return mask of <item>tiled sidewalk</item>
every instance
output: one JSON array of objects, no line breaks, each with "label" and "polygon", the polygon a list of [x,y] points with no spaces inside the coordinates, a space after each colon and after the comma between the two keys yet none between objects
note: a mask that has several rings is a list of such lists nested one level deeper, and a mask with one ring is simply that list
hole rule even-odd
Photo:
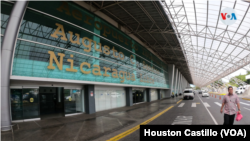
[{"label": "tiled sidewalk", "polygon": [[[173,98],[158,100],[153,102],[137,104],[133,106],[129,107],[125,107],[113,109],[99,112],[92,114],[84,114],[66,117],[55,118],[42,120],[38,121],[34,121],[18,123],[20,129],[14,128],[14,140],[17,141],[81,141],[97,139],[98,138],[113,131],[115,131],[137,122],[139,120],[147,117],[174,104],[183,97],[176,97],[178,98]],[[11,141],[12,139],[11,132],[2,132],[1,137],[2,141]]]}]

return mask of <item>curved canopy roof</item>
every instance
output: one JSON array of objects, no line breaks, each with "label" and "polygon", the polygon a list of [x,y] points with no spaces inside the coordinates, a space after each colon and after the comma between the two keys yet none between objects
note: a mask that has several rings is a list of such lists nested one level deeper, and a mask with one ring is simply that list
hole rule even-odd
[{"label": "curved canopy roof", "polygon": [[[164,0],[160,2],[164,8],[175,31],[176,32],[172,34],[176,34],[180,37],[178,38],[184,53],[189,68],[191,72],[193,83],[198,86],[205,86],[249,64],[250,56],[250,3],[248,2],[237,0],[239,1],[222,0],[224,1],[214,0],[184,0]],[[235,18],[232,14],[226,17],[236,21],[231,25],[227,25],[222,22],[221,18],[225,8],[230,8],[235,10]]]},{"label": "curved canopy roof", "polygon": [[126,34],[135,36],[153,53],[161,59],[166,64],[174,64],[176,69],[182,74],[189,83],[193,83],[191,75],[190,70],[187,64],[187,60],[184,55],[184,53],[181,47],[180,42],[174,31],[174,30],[169,20],[170,20],[165,11],[163,6],[160,1],[135,1],[128,0],[124,1],[86,1],[84,2],[97,9],[90,8],[88,9],[94,13],[100,11],[118,23],[118,26],[126,28]]}]

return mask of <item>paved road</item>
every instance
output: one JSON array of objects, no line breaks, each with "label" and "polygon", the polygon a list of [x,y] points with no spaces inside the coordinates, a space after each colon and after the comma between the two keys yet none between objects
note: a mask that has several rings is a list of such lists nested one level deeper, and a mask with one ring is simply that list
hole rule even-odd
[{"label": "paved road", "polygon": [[[153,121],[148,124],[151,125],[155,125],[159,124],[164,125],[176,125],[180,124],[193,125],[222,125],[223,123],[223,114],[220,113],[221,101],[223,101],[218,98],[210,97],[202,97],[201,94],[195,94],[195,96],[194,100],[184,100],[179,103],[173,108],[162,115]],[[243,119],[240,121],[234,121],[235,126],[236,125],[250,125],[250,101],[240,99],[241,113],[242,111]],[[121,141],[134,141],[139,140],[139,129],[131,134],[121,139]]]}]

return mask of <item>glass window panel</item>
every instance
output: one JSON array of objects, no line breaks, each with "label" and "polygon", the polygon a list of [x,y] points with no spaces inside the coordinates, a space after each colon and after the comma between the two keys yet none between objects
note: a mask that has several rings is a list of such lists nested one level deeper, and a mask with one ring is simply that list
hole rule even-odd
[{"label": "glass window panel", "polygon": [[22,102],[23,104],[22,97],[22,89],[12,89],[10,90],[11,92],[10,91],[11,97],[11,110],[12,120],[18,120],[23,119],[23,106]]},{"label": "glass window panel", "polygon": [[13,5],[12,3],[9,3],[1,1],[1,34],[4,34],[5,32],[6,27],[9,19],[9,16],[11,12]]},{"label": "glass window panel", "polygon": [[110,91],[111,104],[111,108],[116,108],[117,106],[117,98],[118,100],[117,96],[118,98],[118,93],[114,90],[115,91]]},{"label": "glass window panel", "polygon": [[38,89],[28,88],[24,88],[23,90],[22,88],[23,106],[23,118],[25,119],[36,118],[40,117],[40,110],[38,93],[39,93]]},{"label": "glass window panel", "polygon": [[125,91],[123,90],[116,90],[117,94],[117,106],[115,107],[121,107],[125,106],[126,99],[125,98]]},{"label": "glass window panel", "polygon": [[110,91],[106,91],[104,92],[105,96],[105,99],[106,109],[104,110],[111,109],[111,92]]},{"label": "glass window panel", "polygon": [[[80,28],[45,15],[27,9],[21,25],[18,37],[25,39],[58,47],[58,48],[18,40],[15,52],[12,75],[35,77],[57,78],[64,79],[93,81],[130,84],[134,85],[153,86],[168,88],[169,87],[168,82],[167,65],[164,65],[160,60],[139,44],[133,41],[138,48],[138,50],[134,49],[129,46],[123,45],[118,42],[120,40],[114,39],[115,44]],[[75,24],[94,32],[99,35],[103,35],[103,30],[98,30],[93,26],[89,26],[78,21],[71,17],[68,20],[65,16],[65,13],[56,11],[55,7],[61,6],[62,2],[50,2],[50,4],[41,3],[31,2],[29,6],[42,11],[72,22]],[[99,65],[103,76],[105,69],[102,67],[107,67],[112,69],[107,71],[108,77],[92,75],[82,74],[80,68],[79,68],[82,62],[87,62],[93,65]],[[49,62],[50,55],[47,51],[53,51],[57,57],[59,52],[65,55],[63,58],[63,70],[58,70],[57,67],[53,70],[47,69]],[[51,37],[52,33],[59,27],[56,23],[62,25],[65,31],[66,41],[61,39],[61,35],[57,38]],[[93,21],[99,21],[102,25],[106,25],[118,34],[132,40],[132,39],[114,27],[113,27],[103,20],[94,15]],[[73,3],[69,2],[69,6],[79,10],[84,15],[92,15],[88,11],[78,7],[78,6]],[[73,31],[73,40],[77,39],[76,33],[80,34],[80,44],[77,44],[70,41],[71,37],[69,31]],[[69,72],[64,70],[71,65],[68,59],[73,59],[73,68],[77,70],[77,72]],[[150,61],[148,62],[134,54],[133,58],[137,65],[133,64],[130,59],[132,52],[134,52]],[[118,71],[118,78],[114,80],[111,76],[114,68]],[[152,67],[154,63],[160,68],[154,67],[159,73],[147,69],[147,66]],[[111,47],[108,54],[103,52],[105,45]],[[87,37],[96,42],[92,42],[87,40],[82,41],[83,37]],[[89,52],[85,51],[88,44],[92,47]],[[130,81],[132,73],[135,77],[136,81]],[[123,77],[123,73],[119,73],[121,71],[125,71],[127,76],[128,77]],[[41,8],[41,5],[51,6],[51,8]],[[95,46],[103,51],[101,52],[94,50]],[[154,79],[154,83],[151,83],[150,79]],[[112,36],[107,38],[113,41]],[[82,68],[87,69],[86,65]],[[53,66],[57,66],[54,62]],[[19,72],[17,69],[21,67]],[[124,48],[120,47],[121,44]],[[71,57],[72,54],[75,57]],[[120,59],[123,57],[124,55],[124,59]]]},{"label": "glass window panel", "polygon": [[157,94],[156,89],[151,89],[151,101],[157,100]]},{"label": "glass window panel", "polygon": [[106,97],[107,93],[104,91],[99,91],[100,95],[99,103],[100,107],[99,105],[100,111],[103,110],[107,109],[106,106],[107,108],[106,103]]},{"label": "glass window panel", "polygon": [[85,107],[84,104],[85,106],[84,99],[84,90],[81,90],[81,94],[82,104],[82,112],[85,112]]},{"label": "glass window panel", "polygon": [[98,90],[95,90],[95,95],[94,93],[95,99],[95,106],[96,112],[99,111],[100,111],[99,105],[100,103],[100,94]]},{"label": "glass window panel", "polygon": [[146,90],[143,90],[144,98],[144,102],[146,102],[147,101]]},{"label": "glass window panel", "polygon": [[83,106],[82,99],[83,101],[82,94],[82,93],[80,89],[64,89],[64,104],[65,114],[78,113],[83,112]]}]

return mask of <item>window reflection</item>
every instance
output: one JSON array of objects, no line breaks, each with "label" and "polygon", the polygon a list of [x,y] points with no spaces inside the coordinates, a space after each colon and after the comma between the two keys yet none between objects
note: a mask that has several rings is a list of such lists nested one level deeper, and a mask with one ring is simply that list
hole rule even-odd
[{"label": "window reflection", "polygon": [[16,120],[23,119],[23,112],[22,97],[22,89],[11,89],[11,110],[12,120]]},{"label": "window reflection", "polygon": [[65,114],[78,113],[83,111],[84,110],[83,107],[83,97],[80,89],[64,89],[64,100]]},{"label": "window reflection", "polygon": [[39,104],[38,93],[38,89],[32,89],[26,88],[22,90],[23,112],[23,118],[25,119],[34,118],[38,118],[40,116],[39,111]]}]

